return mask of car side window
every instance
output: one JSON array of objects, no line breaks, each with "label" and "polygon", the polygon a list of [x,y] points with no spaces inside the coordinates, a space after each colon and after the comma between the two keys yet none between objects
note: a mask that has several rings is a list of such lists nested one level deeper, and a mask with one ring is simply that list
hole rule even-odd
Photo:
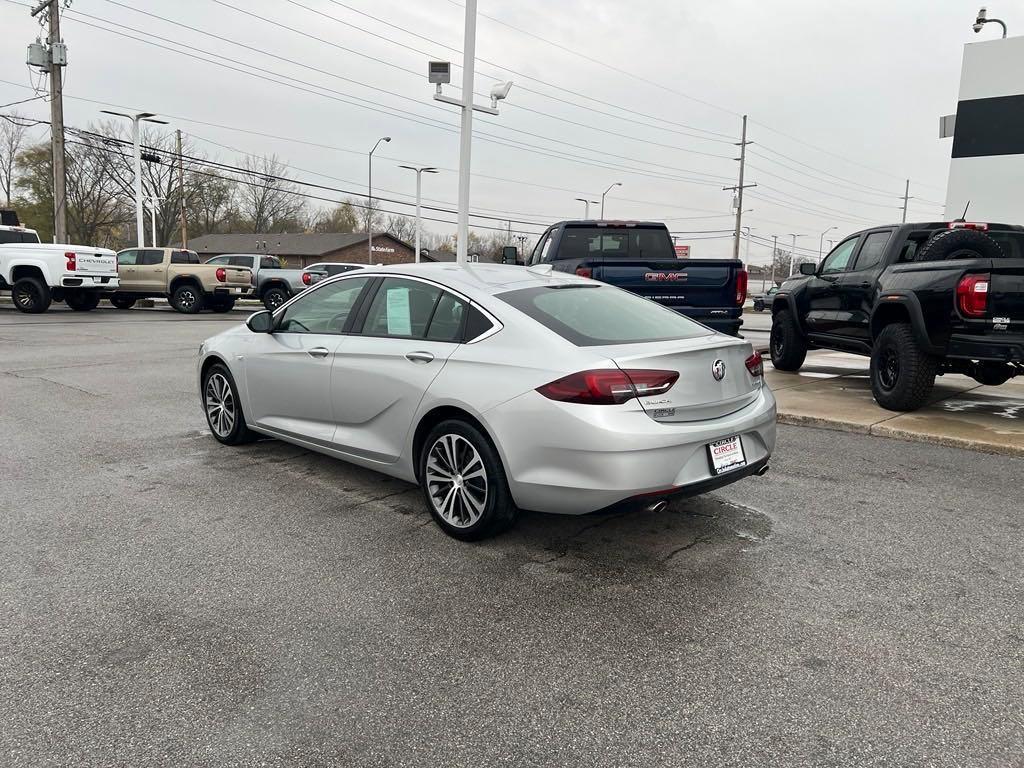
[{"label": "car side window", "polygon": [[155,249],[140,250],[136,262],[137,265],[153,266],[162,264],[164,260],[164,251]]},{"label": "car side window", "polygon": [[437,303],[427,331],[426,338],[431,341],[452,342],[459,342],[462,337],[462,330],[467,307],[465,302],[449,293],[445,292]]},{"label": "car side window", "polygon": [[891,237],[891,231],[868,234],[865,238],[858,255],[854,269],[858,272],[874,268],[882,261],[887,245]]},{"label": "car side window", "polygon": [[278,319],[275,332],[292,333],[340,334],[360,293],[369,281],[369,277],[359,277],[326,284],[305,292],[285,309]]},{"label": "car side window", "polygon": [[260,270],[271,269],[279,269],[282,267],[276,258],[264,256],[260,260]]},{"label": "car side window", "polygon": [[228,259],[228,265],[236,267],[251,268],[253,267],[253,258],[246,256],[233,256]]},{"label": "car side window", "polygon": [[369,308],[361,333],[369,336],[425,339],[426,330],[442,292],[439,287],[418,281],[391,277],[384,279]]},{"label": "car side window", "polygon": [[231,263],[231,257],[225,256],[220,256],[209,259],[206,263],[211,264],[223,266],[230,265]]},{"label": "car side window", "polygon": [[[200,263],[199,257],[195,252],[184,250],[171,251],[171,264],[196,264]],[[163,255],[161,251],[160,256],[162,262]]]},{"label": "car side window", "polygon": [[848,271],[859,237],[853,237],[841,243],[826,257],[822,264],[820,274],[835,274]]},{"label": "car side window", "polygon": [[134,250],[129,250],[123,251],[117,254],[117,260],[118,266],[131,266],[137,264],[138,251],[133,249]]},{"label": "car side window", "polygon": [[551,241],[552,232],[550,230],[545,232],[541,239],[535,247],[531,255],[528,265],[534,265],[540,263],[541,260],[546,252]]}]

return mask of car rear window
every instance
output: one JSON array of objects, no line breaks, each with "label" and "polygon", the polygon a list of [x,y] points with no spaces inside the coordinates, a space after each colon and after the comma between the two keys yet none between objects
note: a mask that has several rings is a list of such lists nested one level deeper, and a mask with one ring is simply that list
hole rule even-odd
[{"label": "car rear window", "polygon": [[599,257],[608,258],[641,259],[675,259],[676,255],[668,232],[663,228],[623,227],[582,227],[568,226],[563,231],[558,247],[557,259],[582,259]]},{"label": "car rear window", "polygon": [[638,343],[697,337],[711,333],[707,328],[684,316],[653,302],[617,288],[580,284],[571,284],[562,286],[547,286],[522,289],[499,294],[499,298],[577,346],[593,346]]},{"label": "car rear window", "polygon": [[19,231],[0,230],[0,244],[39,244],[39,238],[35,233]]}]

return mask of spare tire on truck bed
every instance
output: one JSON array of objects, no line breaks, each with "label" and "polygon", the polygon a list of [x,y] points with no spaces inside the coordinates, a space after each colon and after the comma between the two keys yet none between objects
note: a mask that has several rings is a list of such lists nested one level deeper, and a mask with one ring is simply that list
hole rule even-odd
[{"label": "spare tire on truck bed", "polygon": [[936,234],[925,244],[915,257],[914,261],[937,261],[980,258],[993,259],[1003,258],[1004,254],[998,242],[982,231],[971,229],[950,229]]}]

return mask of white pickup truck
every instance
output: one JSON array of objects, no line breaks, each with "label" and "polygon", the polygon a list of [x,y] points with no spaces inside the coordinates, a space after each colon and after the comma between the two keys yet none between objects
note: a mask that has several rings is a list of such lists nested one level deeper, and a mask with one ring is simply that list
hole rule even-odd
[{"label": "white pickup truck", "polygon": [[117,258],[113,250],[79,245],[43,244],[34,230],[18,226],[2,225],[0,229],[0,291],[10,291],[15,308],[26,313],[44,313],[54,301],[64,301],[72,310],[89,311],[98,305],[102,292],[118,288]]}]

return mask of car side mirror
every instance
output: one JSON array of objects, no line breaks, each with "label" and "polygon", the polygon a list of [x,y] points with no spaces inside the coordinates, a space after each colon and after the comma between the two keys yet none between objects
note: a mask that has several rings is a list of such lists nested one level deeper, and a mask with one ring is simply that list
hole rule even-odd
[{"label": "car side mirror", "polygon": [[250,331],[257,333],[271,333],[274,325],[274,319],[272,313],[268,310],[263,310],[253,314],[246,320],[246,324]]},{"label": "car side mirror", "polygon": [[803,275],[809,276],[817,274],[817,265],[813,263],[804,262],[799,265],[799,272]]}]

